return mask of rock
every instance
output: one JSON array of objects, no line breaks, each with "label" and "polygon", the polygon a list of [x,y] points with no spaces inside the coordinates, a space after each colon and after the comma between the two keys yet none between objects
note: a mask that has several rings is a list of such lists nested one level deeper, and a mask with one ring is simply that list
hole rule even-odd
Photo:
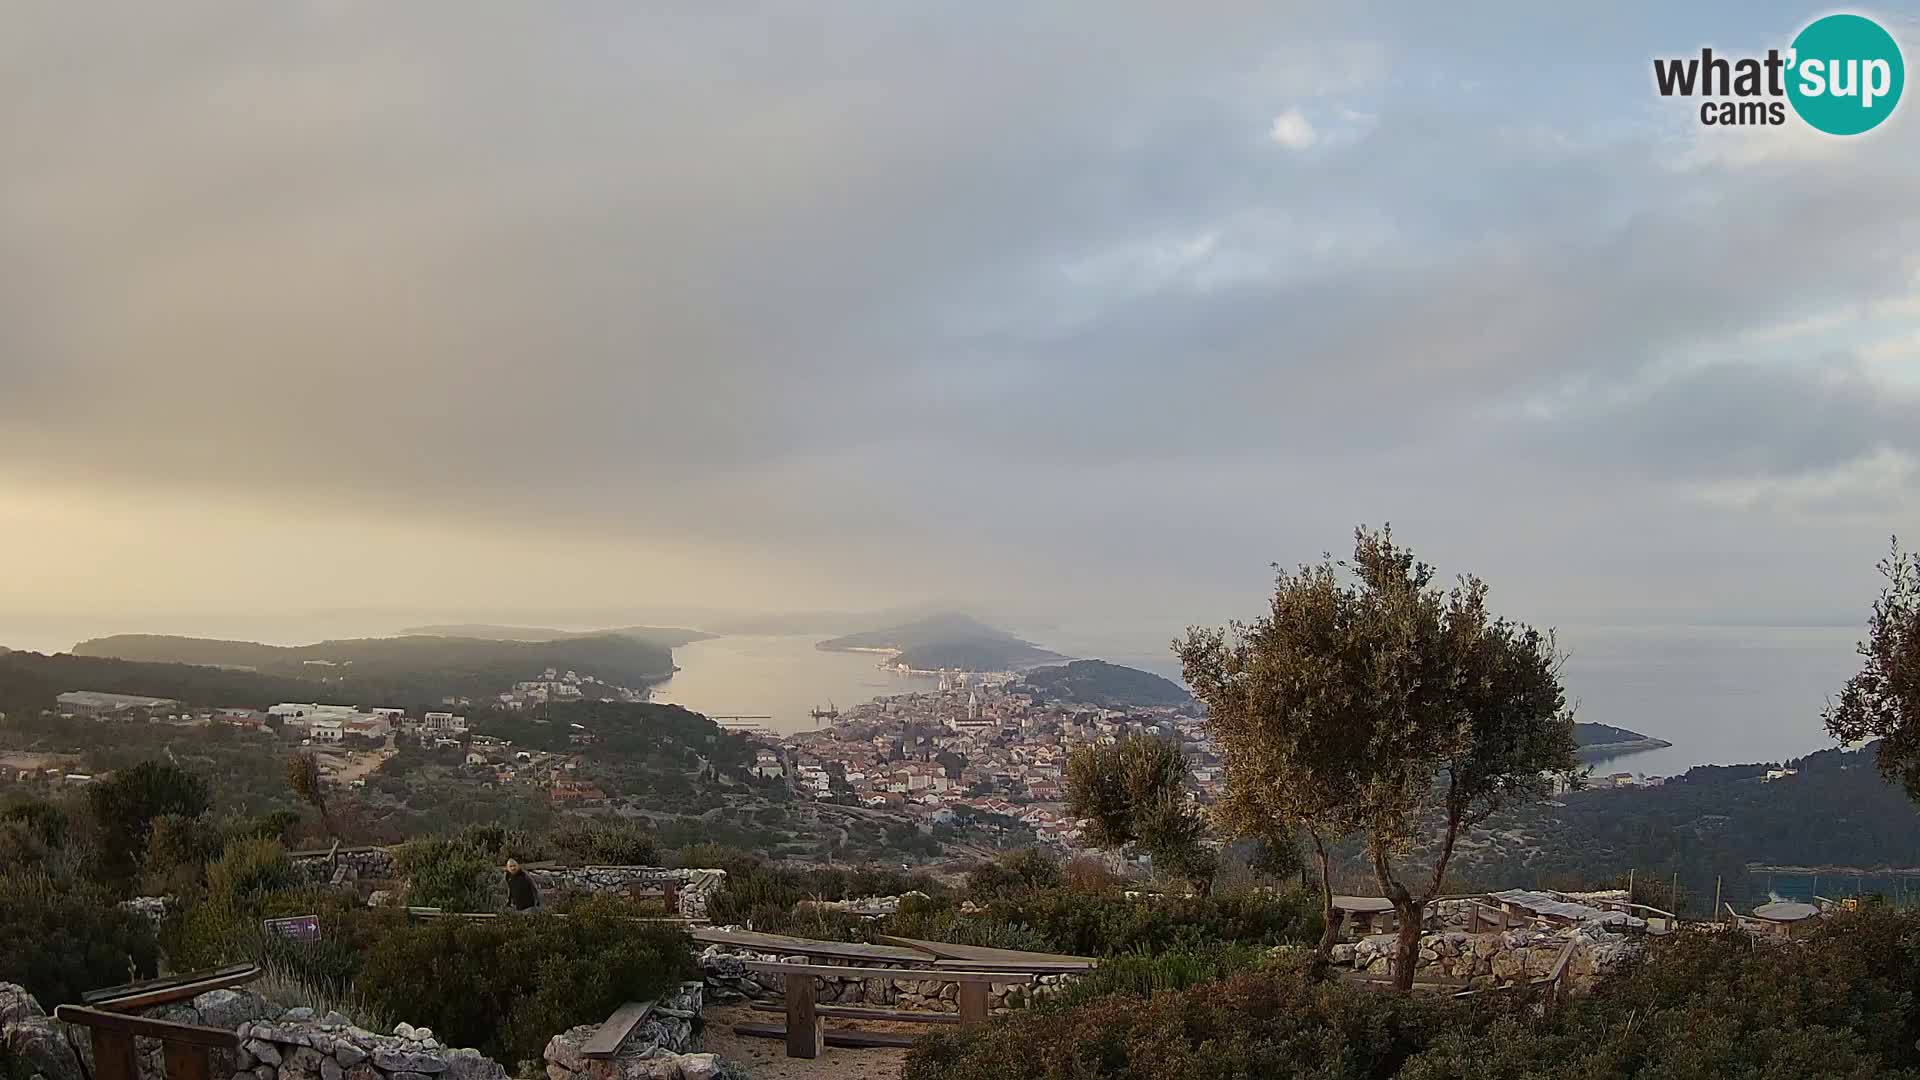
[{"label": "rock", "polygon": [[19,984],[0,982],[0,1026],[22,1022],[46,1015],[35,998]]},{"label": "rock", "polygon": [[192,1007],[198,1015],[198,1023],[206,1026],[235,1029],[251,1021],[272,1020],[281,1015],[279,1008],[258,994],[230,989],[219,989],[203,993],[192,999]]},{"label": "rock", "polygon": [[344,1068],[351,1069],[367,1059],[367,1052],[355,1043],[342,1039],[336,1045],[332,1054],[335,1060]]},{"label": "rock", "polygon": [[707,1053],[680,1055],[678,1062],[681,1077],[685,1080],[719,1080],[725,1074],[717,1054]]},{"label": "rock", "polygon": [[282,1023],[299,1023],[310,1022],[316,1017],[313,1009],[306,1007],[288,1009],[279,1019]]},{"label": "rock", "polygon": [[348,1068],[345,1074],[345,1080],[384,1080],[380,1073],[369,1064],[362,1063]]},{"label": "rock", "polygon": [[415,1029],[411,1024],[404,1022],[400,1022],[394,1028],[392,1034],[403,1038],[410,1039],[414,1037]]},{"label": "rock", "polygon": [[281,1080],[313,1080],[319,1076],[322,1054],[308,1046],[297,1046],[283,1054],[279,1072]]},{"label": "rock", "polygon": [[506,1072],[502,1066],[474,1049],[455,1049],[446,1054],[447,1069],[442,1080],[505,1080]]},{"label": "rock", "polygon": [[447,1063],[442,1059],[429,1053],[382,1048],[377,1048],[371,1054],[372,1063],[378,1068],[389,1073],[410,1072],[423,1074],[435,1074],[446,1071]]},{"label": "rock", "polygon": [[31,1077],[37,1074],[48,1080],[82,1080],[93,1073],[91,1068],[82,1061],[82,1056],[90,1056],[85,1037],[78,1037],[78,1046],[69,1043],[64,1026],[42,1015],[26,1017],[5,1026],[3,1044],[6,1056],[11,1057],[23,1076]]},{"label": "rock", "polygon": [[275,1066],[266,1064],[259,1064],[253,1070],[256,1080],[277,1080],[277,1070]]},{"label": "rock", "polygon": [[402,1070],[391,1073],[391,1080],[427,1080],[427,1075],[419,1072]]},{"label": "rock", "polygon": [[571,1072],[582,1073],[587,1071],[587,1062],[580,1052],[580,1047],[596,1028],[593,1024],[572,1028],[567,1032],[551,1037],[543,1053],[544,1060],[551,1064],[555,1064]]},{"label": "rock", "polygon": [[340,1064],[332,1057],[326,1057],[321,1060],[320,1071],[321,1080],[343,1080],[344,1070]]},{"label": "rock", "polygon": [[274,1067],[280,1065],[282,1061],[282,1057],[278,1048],[273,1044],[257,1037],[246,1040],[242,1045],[244,1050],[249,1053],[260,1062],[263,1067]]}]

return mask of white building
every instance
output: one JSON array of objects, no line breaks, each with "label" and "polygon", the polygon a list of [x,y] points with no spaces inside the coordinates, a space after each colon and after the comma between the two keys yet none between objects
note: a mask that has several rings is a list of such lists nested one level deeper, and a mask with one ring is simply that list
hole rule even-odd
[{"label": "white building", "polygon": [[321,717],[306,720],[307,737],[314,741],[336,743],[342,741],[346,730],[346,722],[340,719]]},{"label": "white building", "polygon": [[282,703],[270,707],[267,711],[269,716],[280,718],[283,723],[303,722],[317,717],[321,717],[344,720],[359,714],[358,705],[348,705],[305,703]]}]

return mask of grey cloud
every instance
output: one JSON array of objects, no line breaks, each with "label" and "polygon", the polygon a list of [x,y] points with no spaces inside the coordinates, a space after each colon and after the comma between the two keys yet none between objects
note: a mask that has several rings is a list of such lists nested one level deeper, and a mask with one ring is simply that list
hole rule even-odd
[{"label": "grey cloud", "polygon": [[[1475,515],[1437,494],[1436,479],[1468,472],[1495,488],[1531,468],[1506,456],[1536,446],[1566,488],[1621,484],[1609,515],[1640,520],[1669,512],[1644,476],[1802,472],[1859,457],[1905,406],[1859,375],[1821,384],[1724,354],[1755,327],[1909,292],[1916,225],[1912,124],[1839,159],[1688,166],[1683,128],[1646,119],[1645,55],[1714,31],[1706,14],[1618,8],[1578,27],[1533,4],[1473,16],[1368,4],[1337,13],[1271,4],[1047,6],[1000,10],[766,4],[674,13],[615,4],[533,9],[425,4],[272,8],[202,2],[111,13],[32,4],[0,44],[0,133],[18,154],[0,182],[0,476],[54,476],[78,492],[154,484],[381,513],[424,509],[490,521],[535,507],[549,527],[700,542],[769,530],[759,557],[911,579],[926,562],[1015,595],[1028,587],[1097,594],[1101,575],[1137,578],[1181,563],[1205,520],[1222,565],[1312,554],[1360,517],[1412,520],[1471,552]],[[1324,138],[1298,153],[1265,138],[1272,116],[1294,106],[1308,110]],[[1241,571],[1187,566],[1155,590],[1241,588]],[[1550,434],[1524,415],[1541,395],[1574,404]],[[1785,9],[1752,15],[1749,37],[1791,28]],[[1674,358],[1699,352],[1719,361],[1659,382]],[[1515,505],[1487,494],[1470,506],[1485,521]],[[1244,503],[1254,490],[1310,512]],[[1569,522],[1594,510],[1556,492]],[[1125,532],[1087,559],[1087,536]]]}]

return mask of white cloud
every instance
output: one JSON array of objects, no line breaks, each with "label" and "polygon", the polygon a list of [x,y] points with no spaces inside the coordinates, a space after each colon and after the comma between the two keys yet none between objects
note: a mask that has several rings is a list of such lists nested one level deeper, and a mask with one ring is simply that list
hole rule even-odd
[{"label": "white cloud", "polygon": [[1309,148],[1317,142],[1318,134],[1306,116],[1297,108],[1291,108],[1274,117],[1268,136],[1276,143],[1289,149],[1302,150]]}]

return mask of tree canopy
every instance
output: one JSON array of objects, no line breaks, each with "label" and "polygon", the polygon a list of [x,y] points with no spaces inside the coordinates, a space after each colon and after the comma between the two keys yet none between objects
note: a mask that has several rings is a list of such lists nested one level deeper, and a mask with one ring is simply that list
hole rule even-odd
[{"label": "tree canopy", "polygon": [[1152,856],[1155,868],[1187,881],[1204,894],[1209,890],[1217,859],[1202,843],[1208,827],[1202,814],[1189,804],[1185,789],[1187,762],[1177,741],[1135,734],[1110,745],[1088,745],[1075,750],[1068,760],[1066,773],[1068,814],[1086,821],[1086,839],[1095,846],[1111,849],[1134,847]]},{"label": "tree canopy", "polygon": [[[1463,575],[1450,590],[1435,585],[1436,570],[1396,543],[1389,530],[1356,529],[1352,556],[1279,572],[1269,612],[1251,624],[1194,630],[1174,646],[1197,697],[1206,703],[1229,783],[1218,817],[1238,835],[1272,837],[1278,829],[1305,828],[1319,860],[1328,930],[1321,951],[1330,950],[1335,930],[1326,844],[1342,834],[1363,833],[1378,883],[1402,920],[1397,978],[1409,986],[1423,905],[1440,891],[1459,834],[1509,803],[1550,793],[1554,775],[1573,776],[1576,747],[1551,636],[1490,613],[1485,582]],[[1437,856],[1424,882],[1413,881],[1402,857],[1416,838],[1438,834]]]},{"label": "tree canopy", "polygon": [[1847,683],[1838,700],[1830,704],[1823,715],[1827,729],[1836,739],[1849,744],[1872,738],[1881,739],[1875,762],[1888,781],[1900,783],[1912,799],[1920,800],[1920,552],[1903,553],[1895,539],[1890,554],[1877,565],[1887,583],[1871,610],[1867,639],[1857,646],[1864,665]]}]

